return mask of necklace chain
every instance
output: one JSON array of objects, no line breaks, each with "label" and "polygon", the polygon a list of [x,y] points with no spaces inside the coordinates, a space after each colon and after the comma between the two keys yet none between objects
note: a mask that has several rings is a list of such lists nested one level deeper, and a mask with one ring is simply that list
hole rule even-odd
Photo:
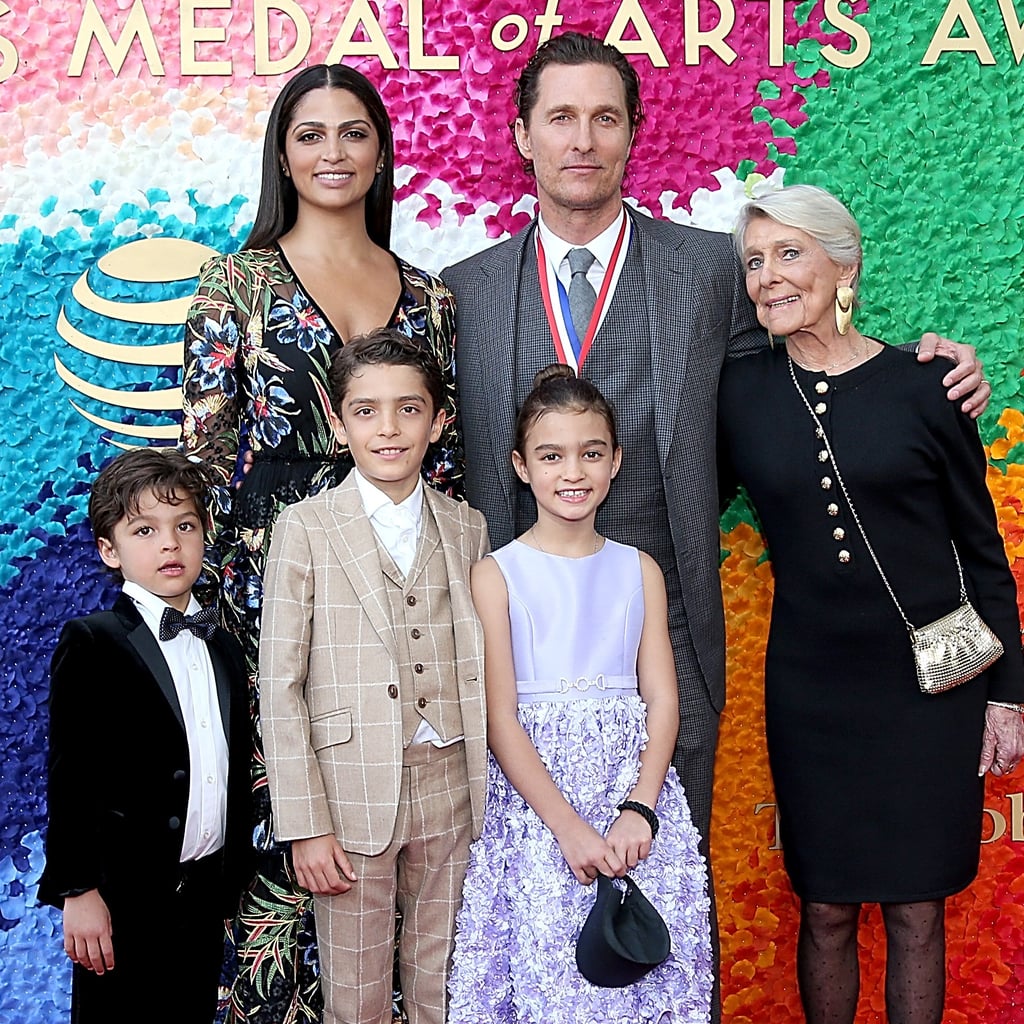
[{"label": "necklace chain", "polygon": [[[536,524],[534,524],[529,531],[534,543],[539,550],[543,553],[551,555],[555,555],[556,553],[547,551],[541,544],[536,534]],[[599,549],[601,540],[601,536],[595,529],[594,536],[594,546],[591,554],[596,554]],[[556,556],[559,557],[575,557],[573,556]],[[585,556],[575,556],[578,557],[587,557]]]},{"label": "necklace chain", "polygon": [[791,356],[794,362],[802,368],[810,372],[827,372],[838,368],[844,366],[865,355],[867,351],[866,341],[859,351],[855,352],[844,359],[838,360],[828,364],[823,367],[813,367]]}]

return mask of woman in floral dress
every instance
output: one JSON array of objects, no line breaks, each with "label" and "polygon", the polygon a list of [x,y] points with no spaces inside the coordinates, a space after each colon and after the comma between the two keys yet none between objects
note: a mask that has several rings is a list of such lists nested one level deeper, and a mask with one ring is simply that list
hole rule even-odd
[{"label": "woman in floral dress", "polygon": [[320,993],[310,897],[292,881],[286,847],[274,842],[258,712],[258,650],[263,574],[272,527],[282,508],[341,480],[353,466],[348,451],[338,446],[328,423],[327,370],[332,353],[350,338],[384,324],[396,328],[430,348],[449,373],[449,421],[440,441],[428,451],[424,467],[428,483],[453,495],[461,490],[462,454],[454,416],[454,302],[441,281],[410,266],[389,251],[394,159],[390,121],[377,91],[360,73],[339,64],[306,68],[285,86],[273,106],[266,133],[261,194],[255,223],[240,253],[213,258],[204,266],[186,326],[182,445],[214,469],[216,481],[207,569],[219,593],[223,624],[243,642],[248,662],[254,745],[253,774],[257,876],[243,900],[235,930],[238,970],[231,997],[230,1015],[249,1024],[285,1024],[320,1020]]}]

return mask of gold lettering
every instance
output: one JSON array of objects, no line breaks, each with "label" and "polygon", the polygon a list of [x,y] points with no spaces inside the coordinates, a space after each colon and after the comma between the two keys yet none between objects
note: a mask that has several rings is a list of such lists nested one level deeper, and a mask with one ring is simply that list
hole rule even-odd
[{"label": "gold lettering", "polygon": [[1019,65],[1024,54],[1024,25],[1018,20],[1013,0],[999,0],[999,5],[1003,18],[1008,38],[1013,50],[1015,61]]},{"label": "gold lettering", "polygon": [[425,54],[424,49],[424,15],[423,0],[408,0],[409,36],[409,65],[411,70],[437,70],[458,71],[460,66],[459,55],[451,55]]},{"label": "gold lettering", "polygon": [[1015,842],[1024,842],[1024,793],[1018,792],[1007,795],[1011,806],[1010,827],[1011,825],[1011,840]]},{"label": "gold lettering", "polygon": [[[492,45],[501,52],[509,52],[518,48],[524,42],[529,29],[528,23],[523,16],[515,14],[509,14],[498,20],[493,27],[491,35]],[[503,34],[506,28],[511,28],[515,31],[512,36],[506,39]]]},{"label": "gold lettering", "polygon": [[201,42],[226,42],[226,29],[221,26],[196,26],[195,21],[196,11],[206,9],[226,9],[230,7],[232,0],[180,0],[180,47],[181,73],[187,75],[221,75],[230,76],[233,72],[231,60],[201,60],[196,57],[196,45]]},{"label": "gold lettering", "polygon": [[759,814],[763,809],[772,809],[774,812],[774,831],[772,844],[769,847],[770,850],[782,850],[781,835],[781,819],[776,803],[770,802],[763,802],[755,805],[754,811],[755,815]]},{"label": "gold lettering", "polygon": [[684,62],[688,67],[700,64],[700,50],[705,47],[710,49],[727,65],[731,65],[737,58],[737,52],[725,41],[735,22],[735,11],[732,0],[711,0],[718,9],[720,17],[718,24],[708,31],[701,31],[699,27],[699,0],[684,0]]},{"label": "gold lettering", "polygon": [[[311,29],[308,17],[294,0],[255,0],[254,13],[254,69],[256,75],[280,75],[292,70],[307,57],[312,41]],[[297,39],[291,51],[278,58],[271,58],[269,50],[269,23],[271,10],[278,11],[293,23]]]},{"label": "gold lettering", "polygon": [[[784,63],[784,6],[785,0],[767,0],[769,7],[769,67],[781,67]],[[762,3],[766,0],[752,0],[752,2]]]},{"label": "gold lettering", "polygon": [[782,67],[784,63],[784,5],[783,0],[769,0],[769,67]]},{"label": "gold lettering", "polygon": [[[604,41],[625,54],[646,54],[653,67],[668,67],[669,63],[649,21],[638,0],[623,0],[616,13]],[[637,35],[637,39],[624,39],[623,34],[629,26],[633,27]]]},{"label": "gold lettering", "polygon": [[120,71],[131,47],[133,40],[138,39],[152,75],[157,77],[165,75],[155,38],[144,8],[142,0],[135,0],[116,45],[95,4],[95,0],[87,0],[68,68],[68,77],[81,77],[92,38],[95,38],[116,76]]},{"label": "gold lettering", "polygon": [[982,812],[988,815],[992,822],[992,834],[987,838],[982,838],[982,844],[987,844],[997,841],[1005,834],[1007,824],[1005,816],[1001,813],[993,808],[985,807]]},{"label": "gold lettering", "polygon": [[546,0],[545,13],[534,18],[534,24],[539,29],[538,46],[549,40],[554,28],[560,27],[563,22],[563,16],[557,13],[559,0]]},{"label": "gold lettering", "polygon": [[[981,65],[995,65],[995,59],[968,0],[950,0],[941,20],[921,62],[923,66],[934,65],[943,52],[974,52]],[[958,19],[962,24],[967,36],[952,38],[950,33]]]},{"label": "gold lettering", "polygon": [[[377,57],[384,69],[398,69],[399,63],[386,37],[368,0],[353,0],[336,38],[326,59],[326,63],[340,63],[343,57],[364,55]],[[368,38],[363,41],[355,41],[354,34],[361,26]]]},{"label": "gold lettering", "polygon": [[[16,47],[10,39],[0,35],[0,84],[16,73],[19,63],[19,55]],[[11,9],[4,3],[0,1],[0,17],[12,12]]]},{"label": "gold lettering", "polygon": [[840,9],[838,0],[825,0],[824,11],[826,19],[838,30],[850,36],[854,47],[848,51],[841,51],[829,44],[822,47],[821,54],[824,59],[835,66],[847,69],[858,67],[866,61],[870,53],[871,43],[869,33],[860,25]]}]

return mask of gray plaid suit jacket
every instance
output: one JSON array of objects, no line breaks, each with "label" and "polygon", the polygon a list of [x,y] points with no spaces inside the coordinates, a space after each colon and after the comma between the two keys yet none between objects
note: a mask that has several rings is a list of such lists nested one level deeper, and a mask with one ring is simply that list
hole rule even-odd
[{"label": "gray plaid suit jacket", "polygon": [[[338,486],[288,507],[277,522],[268,556],[260,647],[261,716],[276,839],[290,840],[335,833],[344,850],[370,856],[381,853],[391,841],[397,814],[403,758],[402,702],[389,694],[390,686],[399,687],[399,655],[375,537],[352,475]],[[425,486],[423,498],[435,516],[448,577],[456,652],[456,672],[470,784],[474,836],[480,833],[485,796],[486,758],[482,634],[469,591],[469,570],[488,550],[486,525],[480,513]],[[443,585],[443,581],[420,580],[423,586]]]},{"label": "gray plaid suit jacket", "polygon": [[[717,382],[724,360],[762,348],[766,343],[765,331],[757,323],[730,236],[686,227],[631,212],[634,231],[630,247],[638,246],[646,285],[645,308],[634,311],[642,328],[637,333],[649,337],[654,391],[657,461],[666,494],[672,537],[692,644],[676,650],[677,666],[688,668],[687,676],[704,681],[710,703],[720,712],[724,702],[724,626],[718,569],[719,557],[716,449]],[[465,438],[467,499],[485,514],[494,548],[511,540],[514,532],[514,477],[509,458],[517,407],[515,405],[516,340],[523,258],[533,243],[534,224],[515,237],[447,269],[441,275],[457,298],[456,382],[458,406]],[[539,302],[533,315],[546,316]],[[697,665],[679,665],[696,657]]]}]

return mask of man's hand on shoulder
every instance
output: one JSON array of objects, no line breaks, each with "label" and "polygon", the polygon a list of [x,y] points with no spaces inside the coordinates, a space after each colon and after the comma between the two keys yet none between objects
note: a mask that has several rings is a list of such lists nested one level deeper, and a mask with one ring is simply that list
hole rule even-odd
[{"label": "man's hand on shoulder", "polygon": [[943,379],[943,384],[948,390],[948,400],[955,401],[963,397],[962,411],[977,419],[987,406],[992,390],[984,375],[984,369],[973,346],[954,342],[933,332],[927,332],[920,339],[917,356],[919,362],[929,362],[938,355],[949,359],[956,364]]}]

